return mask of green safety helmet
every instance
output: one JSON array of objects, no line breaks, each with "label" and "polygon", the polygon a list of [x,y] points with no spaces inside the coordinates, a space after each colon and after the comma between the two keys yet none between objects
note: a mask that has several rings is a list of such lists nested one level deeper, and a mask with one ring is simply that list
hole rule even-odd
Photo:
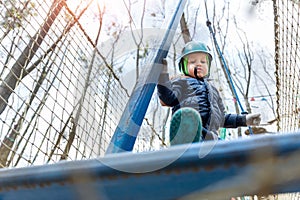
[{"label": "green safety helmet", "polygon": [[186,56],[192,53],[200,52],[205,53],[207,53],[208,61],[208,68],[209,66],[208,73],[209,76],[210,72],[210,68],[212,59],[212,55],[210,51],[210,49],[205,43],[196,41],[191,41],[187,43],[183,49],[180,57],[179,58],[179,70],[185,74],[186,75],[190,75],[188,74],[187,63],[187,59],[185,59]]}]

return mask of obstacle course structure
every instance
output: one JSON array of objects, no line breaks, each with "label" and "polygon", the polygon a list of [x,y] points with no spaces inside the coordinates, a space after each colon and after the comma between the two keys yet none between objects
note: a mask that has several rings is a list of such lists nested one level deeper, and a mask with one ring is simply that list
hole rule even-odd
[{"label": "obstacle course structure", "polygon": [[[145,55],[153,55],[152,59],[144,59],[150,67],[148,73],[142,73],[132,94],[122,81],[123,70],[110,59],[116,54],[123,55],[114,41],[100,41],[102,30],[101,20],[104,12],[96,1],[77,1],[71,4],[63,0],[43,1],[7,1],[2,6],[0,37],[1,41],[0,50],[0,75],[1,79],[0,86],[0,166],[5,169],[0,170],[0,196],[4,199],[19,199],[25,197],[36,199],[55,197],[63,199],[74,199],[103,197],[109,199],[140,197],[168,199],[192,196],[217,198],[223,195],[227,197],[244,195],[298,192],[299,178],[296,170],[299,162],[296,155],[299,150],[298,136],[300,123],[299,47],[299,1],[274,1],[275,53],[277,91],[277,115],[278,133],[241,139],[234,141],[220,141],[212,143],[187,145],[169,148],[164,134],[156,132],[155,123],[145,116],[149,104],[155,103],[152,97],[160,70],[160,63],[169,49],[183,11],[186,1],[179,1],[172,17],[167,20],[170,32],[158,40],[157,48],[148,54],[145,47]],[[114,28],[117,24],[113,24],[106,33],[115,36]],[[97,26],[88,21],[94,15]],[[198,155],[209,150],[205,158]],[[116,154],[119,150],[132,152]],[[157,54],[158,50],[163,50],[165,54]],[[104,51],[108,46],[111,51]],[[129,60],[121,56],[122,60]],[[124,139],[124,135],[131,136]],[[242,183],[248,183],[247,187]]]}]

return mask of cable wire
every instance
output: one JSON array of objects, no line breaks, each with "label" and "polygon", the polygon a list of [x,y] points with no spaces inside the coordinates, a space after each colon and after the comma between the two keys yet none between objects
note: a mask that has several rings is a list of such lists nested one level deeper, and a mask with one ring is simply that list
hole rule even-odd
[{"label": "cable wire", "polygon": [[[207,5],[207,0],[205,0],[204,2],[205,4],[206,16],[207,22],[206,20],[206,25],[207,25],[210,32],[213,38],[213,40],[215,44],[216,50],[217,50],[222,62],[224,67],[233,92],[239,106],[241,110],[241,114],[248,114],[248,112],[244,110],[244,109],[239,98],[236,90],[232,79],[231,76],[229,69],[225,60],[222,52],[218,44],[217,40],[215,36],[215,33],[212,28],[211,23],[209,20]],[[250,134],[253,134],[252,128],[249,125],[249,130]]]}]

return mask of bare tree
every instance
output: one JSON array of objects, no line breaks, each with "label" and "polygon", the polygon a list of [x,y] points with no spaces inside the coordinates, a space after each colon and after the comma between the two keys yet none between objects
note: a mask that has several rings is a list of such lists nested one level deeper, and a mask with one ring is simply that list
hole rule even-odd
[{"label": "bare tree", "polygon": [[25,48],[20,56],[12,67],[8,74],[4,79],[0,86],[0,114],[3,112],[7,105],[8,99],[15,89],[24,73],[26,73],[26,68],[30,61],[33,57],[47,34],[51,26],[54,22],[59,13],[65,4],[65,0],[55,0],[53,3],[47,18],[42,26],[39,30],[31,39]]},{"label": "bare tree", "polygon": [[[13,152],[12,148],[16,141],[17,136],[20,134],[20,130],[23,125],[23,122],[27,114],[28,110],[31,106],[38,92],[41,88],[46,78],[52,67],[53,63],[55,59],[51,59],[51,55],[53,55],[57,46],[74,25],[80,17],[85,11],[85,9],[83,9],[77,18],[73,18],[74,20],[70,22],[63,32],[58,38],[45,52],[39,59],[26,69],[20,65],[16,62],[12,69],[5,79],[3,83],[4,87],[0,87],[0,93],[8,90],[11,92],[6,95],[7,99],[14,92],[5,81],[6,79],[10,84],[13,83],[17,84],[13,86],[16,87],[18,82],[20,81],[30,73],[51,53],[51,54],[47,62],[46,62],[38,79],[35,87],[21,115],[15,118],[15,125],[3,140],[0,146],[0,150],[1,154],[0,159],[0,163],[2,167],[10,163],[14,156],[16,151],[21,143],[25,137],[25,134],[28,134],[30,139],[32,133],[28,132],[29,127],[35,117],[36,116],[32,116],[31,120],[22,136],[16,145]],[[54,17],[58,16],[59,12],[64,5],[64,1],[53,3],[52,8],[44,25],[39,29],[41,30],[45,29],[45,26],[47,31],[41,31],[37,33],[35,38],[39,38],[38,43],[31,40],[19,58],[19,62],[24,61],[27,65],[39,47],[40,46],[36,44],[41,44],[43,40],[50,28],[51,24],[54,20]],[[20,158],[24,152],[29,140],[27,140],[24,145],[22,150],[16,163],[17,164]],[[38,107],[36,113],[43,107],[44,102],[43,100]],[[47,90],[49,91],[52,86],[55,79],[55,77]],[[9,162],[7,163],[8,156],[12,151],[12,154]],[[3,108],[2,113],[6,106],[6,103],[2,101]],[[44,100],[47,98],[48,94],[45,92]],[[30,49],[30,44],[34,42],[32,49]],[[26,53],[30,55],[26,61]],[[18,72],[19,77],[15,76]],[[52,21],[49,25],[48,21]],[[17,73],[13,73],[14,70]],[[1,98],[0,103],[1,105]]]},{"label": "bare tree", "polygon": [[238,60],[240,64],[241,65],[237,64],[240,71],[243,71],[243,73],[235,73],[236,78],[234,80],[237,87],[242,95],[244,100],[245,100],[246,109],[248,113],[251,113],[251,109],[249,101],[249,92],[252,74],[253,70],[252,69],[254,57],[254,54],[251,47],[246,34],[245,31],[241,30],[238,26],[236,18],[234,18],[234,22],[236,29],[237,34],[239,38],[240,44],[242,44],[242,49],[236,49],[238,57]]},{"label": "bare tree", "polygon": [[185,43],[189,42],[190,40],[191,42],[191,37],[189,29],[185,18],[185,15],[184,12],[181,18],[180,23],[181,31],[184,42]]},{"label": "bare tree", "polygon": [[[20,56],[12,67],[8,74],[4,79],[0,86],[0,114],[3,112],[7,105],[8,100],[10,96],[13,92],[15,88],[18,84],[21,78],[24,77],[24,73],[26,73],[26,66],[27,66],[42,42],[54,21],[55,18],[57,17],[65,2],[58,0],[53,3],[49,13],[48,17],[43,25],[40,29],[30,41]],[[2,142],[0,148],[1,156],[0,158],[1,166],[5,166],[10,150],[14,143],[17,136],[23,120],[22,116],[12,130],[12,132],[7,135]],[[26,109],[24,113],[26,113]]]}]

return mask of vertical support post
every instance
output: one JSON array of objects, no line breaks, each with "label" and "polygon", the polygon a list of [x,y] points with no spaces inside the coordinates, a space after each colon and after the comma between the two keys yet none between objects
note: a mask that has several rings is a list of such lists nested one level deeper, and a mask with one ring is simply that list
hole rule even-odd
[{"label": "vertical support post", "polygon": [[187,0],[179,0],[175,12],[171,18],[166,32],[160,43],[159,49],[157,49],[155,55],[150,59],[148,63],[149,68],[145,68],[141,74],[135,86],[120,120],[109,145],[106,151],[106,154],[113,153],[128,151],[132,150],[141,125],[149,105],[152,96],[155,88],[157,84],[159,76],[162,70],[162,60],[167,57],[168,52],[170,47],[181,17]]}]

